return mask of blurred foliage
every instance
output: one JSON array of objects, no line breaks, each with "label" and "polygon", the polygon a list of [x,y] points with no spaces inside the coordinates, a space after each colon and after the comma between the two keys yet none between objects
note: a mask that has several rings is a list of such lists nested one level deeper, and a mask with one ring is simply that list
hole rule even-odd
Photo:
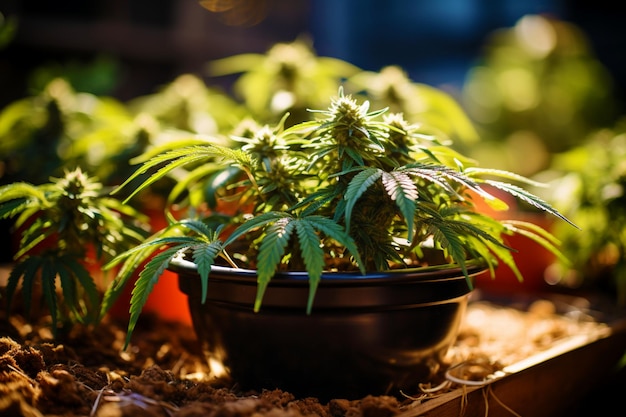
[{"label": "blurred foliage", "polygon": [[30,75],[28,83],[32,93],[35,94],[42,92],[51,81],[58,78],[63,78],[77,91],[94,94],[99,96],[110,95],[114,90],[120,78],[121,68],[119,62],[110,56],[100,55],[90,62],[72,61],[62,64],[55,62],[48,63],[37,68]]},{"label": "blurred foliage", "polygon": [[208,64],[208,73],[213,76],[240,74],[234,85],[234,96],[242,100],[254,119],[261,123],[276,123],[286,111],[292,114],[286,123],[291,124],[311,119],[307,109],[320,108],[324,106],[328,98],[336,94],[338,85],[348,77],[360,71],[360,69],[345,61],[334,58],[317,56],[310,43],[302,38],[290,43],[277,43],[264,54],[241,54],[213,61]]},{"label": "blurred foliage", "polygon": [[545,16],[527,15],[519,20],[514,27],[501,29],[493,33],[485,43],[483,55],[469,73],[463,91],[463,102],[470,117],[475,123],[482,139],[480,144],[473,149],[473,156],[505,169],[509,169],[524,175],[532,175],[549,166],[553,154],[565,151],[584,142],[592,131],[613,124],[619,110],[612,94],[612,80],[608,72],[595,57],[584,34],[575,25]]},{"label": "blurred foliage", "polygon": [[[377,106],[403,113],[410,123],[431,125],[432,135],[470,144],[478,139],[470,120],[453,97],[442,91],[410,80],[400,67],[387,67],[378,72],[364,71],[342,60],[318,56],[307,41],[299,39],[293,42],[276,44],[264,54],[241,54],[209,62],[208,67],[213,76],[237,74],[233,92],[225,92],[193,74],[182,74],[150,94],[121,102],[101,92],[113,86],[120,71],[115,62],[103,57],[86,66],[75,63],[63,65],[47,65],[36,70],[29,79],[32,95],[9,104],[0,113],[0,185],[19,180],[39,184],[46,182],[53,176],[61,176],[64,168],[81,168],[107,185],[118,184],[129,175],[133,158],[147,150],[159,148],[190,133],[211,136],[212,140],[228,142],[233,134],[238,135],[248,122],[276,124],[286,111],[290,113],[285,126],[312,119],[313,115],[308,109],[324,107],[327,98],[336,93],[338,85],[346,85],[346,92],[360,95]],[[164,195],[173,184],[167,182],[158,194]]]},{"label": "blurred foliage", "polygon": [[124,105],[113,98],[101,97],[87,93],[77,93],[66,80],[59,78],[52,81],[38,94],[14,102],[5,107],[0,114],[0,161],[1,165],[0,183],[7,183],[15,181],[26,181],[36,184],[47,182],[51,176],[62,176],[64,168],[80,166],[89,171],[100,171],[98,175],[104,174],[102,180],[117,168],[105,166],[109,158],[126,148],[131,142],[133,138],[120,139],[124,136],[124,127],[131,128],[132,120]]},{"label": "blurred foliage", "polygon": [[210,87],[198,76],[191,74],[182,74],[166,85],[157,90],[154,94],[138,97],[127,103],[128,108],[134,115],[149,114],[161,125],[162,130],[172,129],[208,135],[229,132],[247,115],[246,109],[225,93],[216,88]]},{"label": "blurred foliage", "polygon": [[581,231],[565,228],[558,224],[553,225],[553,233],[561,240],[563,253],[571,260],[571,265],[558,264],[549,270],[550,280],[561,285],[576,288],[597,288],[615,295],[622,306],[626,306],[626,119],[614,129],[603,129],[592,134],[584,144],[556,156],[549,170],[542,172],[538,177],[550,185],[543,192],[552,205],[580,227]]},{"label": "blurred foliage", "polygon": [[484,53],[479,62],[469,73],[463,92],[463,102],[482,139],[469,153],[478,160],[534,178],[550,186],[533,190],[579,226],[580,230],[553,225],[553,234],[561,240],[563,252],[570,261],[570,266],[558,261],[544,272],[548,281],[566,287],[603,290],[615,297],[622,305],[626,305],[626,199],[624,192],[626,181],[626,124],[619,120],[622,105],[612,93],[613,83],[609,73],[595,57],[583,32],[573,24],[546,16],[528,15],[519,20],[515,26],[495,31],[485,44]]},{"label": "blurred foliage", "polygon": [[437,132],[431,132],[438,137],[446,137],[460,146],[475,143],[479,138],[475,128],[465,112],[455,98],[441,89],[412,81],[401,67],[395,66],[385,66],[379,72],[367,71],[360,71],[348,79],[346,85],[348,90],[362,95],[371,102],[374,107],[387,107],[392,113],[402,113],[408,122],[428,126],[432,129],[437,129]]},{"label": "blurred foliage", "polygon": [[17,32],[18,22],[16,18],[11,16],[7,17],[0,11],[0,49],[4,48],[11,43],[15,36],[16,30]]},{"label": "blurred foliage", "polygon": [[414,82],[400,66],[387,66],[377,71],[366,71],[340,59],[318,56],[311,44],[304,39],[298,39],[290,43],[278,43],[268,50],[266,54],[240,54],[210,62],[207,67],[210,75],[217,76],[239,74],[234,85],[234,96],[243,102],[251,117],[262,123],[277,123],[286,111],[290,113],[285,126],[312,119],[312,114],[307,110],[323,107],[329,97],[336,93],[338,85],[344,85],[346,93],[355,95],[369,101],[373,107],[388,108],[390,112],[402,113],[408,122],[427,125],[438,138],[446,137],[459,145],[472,143],[478,140],[477,132],[465,111],[453,96],[438,88]]}]

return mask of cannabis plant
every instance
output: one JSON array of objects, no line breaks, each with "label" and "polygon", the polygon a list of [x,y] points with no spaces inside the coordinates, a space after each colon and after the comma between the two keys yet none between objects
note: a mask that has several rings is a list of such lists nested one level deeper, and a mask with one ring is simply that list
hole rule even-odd
[{"label": "cannabis plant", "polygon": [[[197,136],[144,156],[138,169],[116,192],[122,190],[138,178],[144,181],[130,192],[130,198],[155,181],[175,171],[180,181],[170,198],[170,204],[189,208],[188,216],[178,219],[170,212],[170,224],[142,243],[116,257],[107,268],[123,263],[115,280],[105,296],[104,311],[110,306],[137,268],[142,268],[133,292],[129,330],[133,328],[151,289],[175,257],[186,257],[197,264],[205,298],[213,264],[257,270],[258,288],[255,309],[260,310],[265,289],[277,271],[290,270],[307,271],[310,285],[309,312],[323,271],[374,271],[434,265],[427,253],[438,250],[446,263],[457,264],[468,277],[468,265],[478,262],[493,272],[500,260],[520,275],[503,237],[509,234],[521,232],[558,254],[550,233],[530,223],[497,220],[475,210],[472,198],[484,199],[491,207],[506,210],[506,203],[483,190],[481,184],[489,184],[559,218],[565,218],[545,202],[516,184],[531,183],[528,179],[508,172],[482,168],[444,144],[426,126],[409,124],[401,114],[387,114],[385,109],[371,111],[368,102],[360,102],[340,89],[326,110],[313,110],[314,119],[284,129],[284,119],[276,125],[242,130],[245,135],[232,138],[236,146],[220,146],[209,138]],[[204,195],[234,205],[211,204]],[[180,176],[180,170],[188,168],[187,176]]]},{"label": "cannabis plant", "polygon": [[[98,283],[95,276],[102,264],[107,262],[123,251],[142,241],[146,234],[143,227],[144,218],[131,207],[110,196],[98,181],[84,173],[81,169],[76,169],[41,185],[35,185],[25,182],[16,182],[0,187],[0,219],[14,218],[15,234],[19,237],[6,289],[7,308],[10,312],[20,282],[24,303],[24,310],[29,315],[34,296],[39,290],[51,315],[53,332],[56,332],[58,322],[66,325],[78,322],[92,322],[98,318],[102,289],[106,283]],[[59,284],[61,292],[56,291]]]}]

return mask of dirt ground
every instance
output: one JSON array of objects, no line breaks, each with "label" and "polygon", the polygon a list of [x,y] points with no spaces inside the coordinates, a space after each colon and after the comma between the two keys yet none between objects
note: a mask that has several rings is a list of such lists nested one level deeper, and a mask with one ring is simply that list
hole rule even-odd
[{"label": "dirt ground", "polygon": [[69,333],[53,341],[48,327],[27,325],[21,317],[15,316],[1,322],[0,355],[0,416],[95,416],[102,417],[125,416],[274,416],[346,416],[351,415],[390,416],[399,413],[401,402],[393,397],[371,397],[359,401],[335,400],[323,405],[315,398],[296,399],[292,394],[278,390],[258,392],[241,392],[228,381],[206,380],[208,369],[197,347],[193,330],[187,326],[172,322],[165,323],[151,315],[143,316],[133,336],[134,343],[125,351],[121,350],[125,333],[125,324],[106,320],[100,326],[93,328],[78,326]]},{"label": "dirt ground", "polygon": [[[97,327],[77,326],[53,339],[45,320],[38,324],[29,324],[18,314],[0,319],[0,416],[96,416],[100,417],[147,416],[282,417],[316,416],[351,417],[356,416],[379,417],[394,416],[447,390],[455,388],[455,383],[444,378],[425,383],[422,392],[401,396],[370,396],[357,400],[334,399],[324,404],[315,398],[296,398],[290,393],[278,390],[268,390],[260,392],[242,392],[228,380],[208,379],[209,370],[196,342],[194,330],[187,325],[174,322],[165,322],[151,314],[143,315],[133,335],[132,344],[125,352],[122,348],[127,324],[107,318]],[[555,341],[578,332],[601,332],[607,329],[600,323],[556,315],[554,303],[542,301],[529,306],[525,311],[495,307],[489,304],[472,303],[458,340],[450,353],[450,363],[471,359],[488,363],[490,373],[548,347]],[[468,379],[482,378],[487,375],[462,375]],[[484,319],[489,319],[489,326],[484,325]]]}]

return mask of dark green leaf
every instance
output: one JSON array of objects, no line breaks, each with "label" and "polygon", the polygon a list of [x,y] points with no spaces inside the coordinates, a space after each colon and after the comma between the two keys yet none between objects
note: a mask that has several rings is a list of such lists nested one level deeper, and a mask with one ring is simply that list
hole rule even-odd
[{"label": "dark green leaf", "polygon": [[276,220],[265,229],[265,235],[261,242],[257,259],[258,288],[254,308],[255,311],[259,311],[262,301],[263,296],[268,284],[273,276],[284,255],[286,246],[288,244],[294,229],[294,219],[290,216],[285,216]]},{"label": "dark green leaf", "polygon": [[220,241],[215,241],[207,244],[203,244],[193,247],[193,258],[194,262],[197,266],[201,279],[202,293],[201,298],[203,304],[206,301],[208,285],[208,279],[210,274],[211,268],[214,264],[217,257],[223,249]]},{"label": "dark green leaf", "polygon": [[57,276],[55,268],[54,268],[50,259],[43,259],[41,266],[41,279],[43,295],[44,300],[49,309],[52,321],[52,331],[54,336],[56,337],[58,319],[56,287],[55,283]]},{"label": "dark green leaf", "polygon": [[320,281],[325,262],[324,250],[321,247],[321,241],[315,230],[314,222],[309,222],[307,218],[295,220],[296,229],[302,255],[309,278],[309,284],[310,288],[307,306],[307,314],[310,314],[317,287]]},{"label": "dark green leaf", "polygon": [[349,184],[345,197],[346,202],[345,217],[347,231],[349,232],[352,211],[357,201],[365,191],[383,175],[383,171],[376,168],[369,168],[363,170],[353,177]]},{"label": "dark green leaf", "polygon": [[382,180],[384,186],[391,199],[395,202],[406,222],[408,231],[407,239],[410,243],[413,238],[413,223],[416,206],[415,202],[418,197],[418,192],[417,188],[406,173],[399,171],[393,171],[389,173],[383,173]]}]

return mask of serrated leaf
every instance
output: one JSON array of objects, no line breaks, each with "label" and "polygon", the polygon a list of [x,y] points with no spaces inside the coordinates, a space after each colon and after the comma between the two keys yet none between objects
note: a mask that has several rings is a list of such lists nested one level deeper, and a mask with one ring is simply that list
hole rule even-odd
[{"label": "serrated leaf", "polygon": [[137,269],[156,253],[164,248],[169,247],[175,252],[180,251],[206,241],[204,237],[190,236],[172,236],[167,233],[177,233],[177,225],[172,225],[163,231],[156,234],[149,240],[120,254],[108,263],[103,266],[103,270],[109,270],[123,261],[122,267],[117,273],[115,278],[106,290],[101,304],[100,317],[103,317],[112,306],[122,292],[130,279],[134,277]]},{"label": "serrated leaf", "polygon": [[345,152],[350,158],[353,161],[359,166],[361,166],[365,165],[364,161],[361,155],[355,150],[350,147],[342,147],[341,150]]},{"label": "serrated leaf", "polygon": [[230,234],[224,242],[224,246],[227,246],[238,239],[238,238],[254,229],[265,226],[266,224],[274,222],[278,219],[286,217],[290,217],[291,215],[285,212],[278,212],[274,211],[261,214],[247,220]]},{"label": "serrated leaf", "polygon": [[537,187],[544,187],[547,185],[540,182],[531,179],[513,172],[502,170],[489,168],[475,167],[467,167],[464,171],[467,175],[473,178],[479,178],[483,180],[487,177],[499,178],[507,180],[511,182],[515,182],[530,185]]},{"label": "serrated leaf", "polygon": [[203,304],[206,301],[208,289],[208,281],[211,269],[215,262],[215,260],[223,248],[220,241],[217,241],[206,244],[195,246],[193,249],[193,258],[194,262],[197,266],[201,281],[201,289],[202,287],[201,298]]},{"label": "serrated leaf", "polygon": [[529,222],[515,221],[504,221],[504,224],[513,232],[519,234],[528,238],[550,252],[555,256],[565,265],[571,265],[571,260],[566,257],[556,246],[559,242],[552,234],[539,226]]},{"label": "serrated leaf", "polygon": [[537,196],[536,196],[524,189],[515,185],[498,181],[491,180],[487,180],[486,183],[494,187],[506,192],[519,199],[529,204],[534,207],[551,214],[565,221],[578,229],[580,228],[554,208],[548,203]]},{"label": "serrated leaf", "polygon": [[314,215],[306,217],[307,222],[311,224],[315,229],[323,233],[328,237],[336,241],[347,249],[354,258],[362,273],[365,273],[365,269],[356,245],[353,239],[339,224],[332,220],[322,216]]},{"label": "serrated leaf", "polygon": [[167,268],[171,260],[178,252],[181,248],[176,247],[167,249],[151,258],[140,273],[132,291],[130,305],[130,315],[124,347],[125,350],[129,345],[131,336],[134,330],[140,314],[147,301],[148,298],[154,287],[163,273]]},{"label": "serrated leaf", "polygon": [[349,234],[352,211],[357,201],[369,187],[382,177],[383,171],[376,168],[369,168],[363,170],[353,177],[348,186],[345,196],[346,203],[345,216],[346,229]]},{"label": "serrated leaf", "polygon": [[250,164],[251,160],[248,155],[240,150],[208,144],[204,144],[171,150],[162,154],[154,156],[148,160],[117,188],[111,192],[114,194],[118,192],[136,179],[152,170],[157,170],[137,186],[123,202],[126,202],[139,192],[167,175],[175,169],[209,159],[218,157],[226,159],[227,161],[246,165]]},{"label": "serrated leaf", "polygon": [[309,293],[306,311],[310,315],[317,287],[320,281],[325,262],[324,252],[321,246],[321,241],[315,230],[314,226],[315,222],[311,222],[307,219],[299,219],[295,221],[296,229],[301,250],[302,257],[304,261],[309,278]]},{"label": "serrated leaf", "polygon": [[292,216],[285,216],[275,221],[265,229],[265,234],[259,248],[259,253],[257,257],[257,281],[258,286],[256,299],[255,300],[254,311],[259,311],[262,301],[264,293],[280,262],[285,253],[285,249],[289,241],[294,230],[294,222]]},{"label": "serrated leaf", "polygon": [[410,178],[406,173],[398,171],[393,171],[389,173],[383,173],[382,178],[382,183],[391,199],[395,202],[405,220],[407,227],[407,239],[410,243],[413,239],[414,225],[414,217],[416,206],[415,201],[418,197],[418,192],[417,188]]}]

